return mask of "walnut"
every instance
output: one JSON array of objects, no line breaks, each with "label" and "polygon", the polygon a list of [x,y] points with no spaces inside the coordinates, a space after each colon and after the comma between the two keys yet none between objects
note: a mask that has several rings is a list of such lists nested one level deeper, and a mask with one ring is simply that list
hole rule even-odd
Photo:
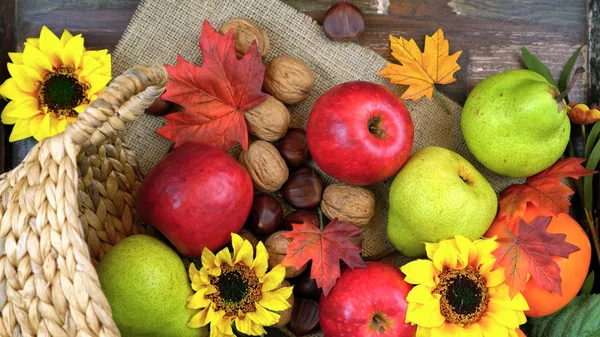
[{"label": "walnut", "polygon": [[372,192],[364,188],[341,183],[327,186],[324,192],[321,207],[322,212],[330,219],[337,217],[340,222],[351,222],[359,227],[363,227],[367,226],[370,220],[375,215],[375,197]]},{"label": "walnut", "polygon": [[243,239],[249,241],[254,248],[256,247],[259,241],[251,232],[245,229],[241,229],[238,233],[239,236]]},{"label": "walnut", "polygon": [[[269,236],[265,242],[265,246],[269,255],[268,263],[270,268],[272,268],[281,263],[281,262],[285,257],[287,248],[290,244],[291,240],[282,236],[285,233],[290,231],[278,231]],[[307,265],[305,264],[302,268],[296,269],[293,267],[286,267],[286,278],[291,278],[295,277],[299,275],[306,269]]]},{"label": "walnut", "polygon": [[250,133],[263,140],[268,141],[276,141],[285,136],[290,124],[291,117],[289,112],[285,105],[270,95],[263,103],[243,113],[244,114],[248,127]]},{"label": "walnut", "polygon": [[273,192],[279,190],[289,177],[289,171],[284,160],[279,153],[275,146],[265,141],[257,140],[249,145],[248,151],[240,154],[239,160],[240,164],[246,168],[256,188],[261,191],[266,192]]},{"label": "walnut", "polygon": [[234,29],[234,37],[236,54],[238,58],[242,58],[248,51],[253,41],[256,41],[259,53],[261,57],[267,54],[269,49],[270,44],[266,32],[259,27],[250,20],[242,18],[232,18],[222,24],[219,30],[220,34],[226,34],[230,29]]},{"label": "walnut", "polygon": [[314,85],[315,78],[313,72],[306,66],[304,62],[297,58],[286,56],[279,56],[271,60],[266,66],[263,89],[282,102],[288,104],[295,104],[304,101],[308,96]]},{"label": "walnut", "polygon": [[[290,307],[284,311],[280,312],[280,316],[279,321],[275,324],[271,326],[277,328],[282,328],[290,322],[291,316],[294,303],[294,295],[291,295],[287,300],[290,305]],[[278,289],[284,287],[290,287],[291,285],[289,281],[285,280],[284,280],[278,288]]]}]

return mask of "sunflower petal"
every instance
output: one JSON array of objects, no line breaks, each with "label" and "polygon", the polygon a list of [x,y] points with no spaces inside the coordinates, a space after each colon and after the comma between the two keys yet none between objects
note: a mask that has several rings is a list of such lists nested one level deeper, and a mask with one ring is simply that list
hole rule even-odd
[{"label": "sunflower petal", "polygon": [[69,40],[64,47],[62,51],[61,58],[64,66],[71,67],[75,69],[78,69],[81,63],[84,52],[84,39],[80,33]]},{"label": "sunflower petal", "polygon": [[50,114],[46,114],[42,116],[40,115],[35,117],[31,119],[30,126],[32,135],[37,141],[41,141],[42,139],[50,137]]},{"label": "sunflower petal", "polygon": [[483,337],[508,337],[508,333],[507,329],[492,318],[484,315],[478,323],[481,327],[481,330],[483,334]]},{"label": "sunflower petal", "polygon": [[82,69],[80,73],[79,74],[80,78],[83,77],[88,76],[88,75],[102,67],[102,65],[99,61],[92,57],[84,55],[82,61]]},{"label": "sunflower petal", "polygon": [[89,84],[90,88],[88,91],[88,98],[91,98],[92,95],[96,94],[105,88],[108,83],[110,82],[111,78],[110,76],[102,75],[95,73],[90,74],[84,77],[86,82]]},{"label": "sunflower petal", "polygon": [[497,302],[490,300],[485,315],[489,317],[494,319],[497,323],[507,328],[512,329],[516,329],[520,325],[525,323],[526,319],[522,311],[521,312],[505,308],[497,304]]},{"label": "sunflower petal", "polygon": [[215,263],[217,266],[221,266],[224,262],[231,266],[233,265],[231,253],[228,248],[225,248],[220,251],[217,254],[215,258]]},{"label": "sunflower petal", "polygon": [[33,47],[39,48],[39,38],[27,38],[25,42],[25,45],[29,44],[30,45],[35,46]]},{"label": "sunflower petal", "polygon": [[23,64],[32,68],[39,72],[46,70],[47,71],[52,71],[53,67],[48,57],[37,48],[30,45],[25,45],[22,58]]},{"label": "sunflower petal", "polygon": [[256,256],[253,262],[251,267],[255,272],[256,276],[260,279],[264,278],[266,271],[268,267],[268,253],[262,241],[259,241],[256,247]]},{"label": "sunflower petal", "polygon": [[217,266],[215,263],[215,257],[214,253],[207,248],[205,247],[202,252],[201,260],[202,266],[209,269]]},{"label": "sunflower petal", "polygon": [[32,97],[28,97],[27,99],[14,100],[9,102],[5,107],[2,113],[2,119],[6,118],[19,119],[27,119],[35,116],[41,113],[38,103],[37,99]]},{"label": "sunflower petal", "polygon": [[12,62],[12,63],[19,64],[23,64],[23,53],[13,52],[9,52],[8,55]]},{"label": "sunflower petal", "polygon": [[265,334],[266,332],[263,327],[259,324],[255,323],[249,318],[246,316],[242,318],[238,317],[235,322],[236,329],[246,335],[259,336]]},{"label": "sunflower petal", "polygon": [[28,66],[10,63],[7,63],[7,67],[9,72],[14,80],[21,91],[30,93],[35,91],[38,86],[38,82],[42,81],[42,78],[38,72]]},{"label": "sunflower petal", "polygon": [[245,315],[253,321],[263,326],[269,326],[274,324],[278,322],[280,315],[277,313],[266,310],[263,306],[258,303],[255,303],[256,310],[252,312],[249,312]]},{"label": "sunflower petal", "polygon": [[405,281],[411,284],[422,284],[429,287],[434,288],[435,286],[435,275],[439,272],[434,266],[433,261],[428,260],[419,259],[421,260],[415,260],[404,265],[400,269],[406,276]]},{"label": "sunflower petal", "polygon": [[424,304],[409,302],[406,315],[406,321],[425,327],[432,328],[439,326],[444,323],[445,319],[440,312],[440,301],[431,301]]},{"label": "sunflower petal", "polygon": [[85,109],[89,104],[83,104],[79,105],[72,109],[74,110],[79,114],[83,113]]},{"label": "sunflower petal", "polygon": [[432,294],[432,288],[421,284],[417,285],[411,289],[406,298],[407,302],[412,302],[420,304],[425,304],[431,301],[439,301],[441,296],[438,294]]},{"label": "sunflower petal", "polygon": [[9,142],[13,142],[27,138],[31,137],[32,135],[30,127],[30,120],[17,120],[15,125],[13,128],[9,138]]},{"label": "sunflower petal", "polygon": [[191,309],[201,309],[206,307],[210,305],[211,301],[205,297],[206,288],[199,291],[197,291],[194,295],[193,294],[189,300],[187,307]]},{"label": "sunflower petal", "polygon": [[275,289],[279,287],[283,281],[285,277],[285,267],[280,265],[276,265],[271,271],[267,273],[262,281],[262,291],[267,292]]},{"label": "sunflower petal", "polygon": [[60,39],[61,41],[62,46],[64,47],[67,43],[69,41],[73,38],[73,36],[68,30],[64,29]]},{"label": "sunflower petal", "polygon": [[[231,317],[224,317],[220,319],[215,321],[211,321],[211,330],[214,325],[224,336],[234,336],[233,329],[232,330],[233,318]],[[224,311],[223,314],[224,316]]]},{"label": "sunflower petal", "polygon": [[236,264],[240,262],[241,262],[245,265],[251,267],[253,262],[253,249],[252,245],[249,241],[245,240],[243,240],[241,247],[237,252],[234,262]]},{"label": "sunflower petal", "polygon": [[54,67],[60,67],[62,64],[61,58],[62,50],[62,45],[60,41],[56,35],[45,26],[43,26],[40,33],[39,44],[39,48],[48,58]]},{"label": "sunflower petal", "polygon": [[209,310],[212,310],[208,307],[204,309],[195,314],[190,320],[187,325],[188,327],[193,328],[197,328],[205,326],[207,323],[207,319]]},{"label": "sunflower petal", "polygon": [[32,93],[28,93],[21,90],[18,86],[14,78],[8,78],[0,86],[0,96],[12,100],[16,100],[25,99],[29,98],[34,97]]},{"label": "sunflower petal", "polygon": [[280,293],[276,292],[262,292],[262,297],[258,303],[267,309],[271,311],[280,312],[285,310],[291,307],[287,299],[291,296],[292,291],[292,287],[285,287],[280,289],[290,288],[288,294],[286,289],[285,291]]}]

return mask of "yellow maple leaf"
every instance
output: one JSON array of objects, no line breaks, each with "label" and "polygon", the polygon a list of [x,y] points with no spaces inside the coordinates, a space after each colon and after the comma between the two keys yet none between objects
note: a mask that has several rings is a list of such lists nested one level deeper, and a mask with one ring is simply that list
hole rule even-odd
[{"label": "yellow maple leaf", "polygon": [[445,39],[442,29],[438,29],[432,36],[425,36],[425,43],[424,52],[421,51],[413,39],[407,40],[402,37],[396,38],[390,35],[391,48],[393,57],[398,60],[401,64],[388,63],[385,68],[380,71],[379,75],[388,79],[393,83],[410,86],[400,98],[416,100],[424,96],[431,99],[434,89],[434,84],[448,84],[457,80],[453,77],[455,72],[461,69],[457,62],[458,57],[462,54],[461,50],[449,56],[449,44],[447,39]]}]

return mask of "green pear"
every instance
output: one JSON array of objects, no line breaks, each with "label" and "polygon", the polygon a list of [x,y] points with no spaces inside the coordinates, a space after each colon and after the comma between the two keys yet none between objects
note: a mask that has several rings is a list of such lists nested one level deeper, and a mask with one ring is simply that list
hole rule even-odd
[{"label": "green pear", "polygon": [[503,72],[492,76],[482,81],[471,91],[462,110],[461,125],[463,134],[468,147],[479,162],[495,173],[510,177],[527,177],[540,172],[555,163],[564,152],[570,137],[570,124],[565,103],[559,96],[559,91],[542,76],[532,71],[520,69]]},{"label": "green pear", "polygon": [[482,237],[491,224],[497,212],[497,195],[485,178],[464,158],[455,152],[439,147],[432,146],[424,148],[413,154],[395,178],[389,191],[389,208],[387,232],[390,241],[404,256],[417,257],[425,255],[425,242],[437,242],[444,239],[449,239],[460,234],[472,240]]},{"label": "green pear", "polygon": [[208,328],[194,329],[186,326],[194,312],[187,308],[187,298],[193,294],[185,267],[177,253],[163,242],[153,237],[146,235],[134,235],[123,240],[109,250],[97,268],[102,289],[111,306],[114,319],[123,337],[203,337],[208,336]]}]

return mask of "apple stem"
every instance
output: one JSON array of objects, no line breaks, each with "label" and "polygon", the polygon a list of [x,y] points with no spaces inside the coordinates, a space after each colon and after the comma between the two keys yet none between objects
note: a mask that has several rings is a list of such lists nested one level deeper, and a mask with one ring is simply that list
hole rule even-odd
[{"label": "apple stem", "polygon": [[556,97],[556,101],[559,103],[564,99],[565,99],[571,90],[572,90],[580,75],[585,72],[585,68],[581,67],[578,67],[575,71],[572,78],[570,83],[568,84],[567,88]]},{"label": "apple stem", "polygon": [[385,332],[385,328],[384,321],[377,315],[376,315],[372,317],[372,325],[376,328],[378,332],[383,333]]},{"label": "apple stem", "polygon": [[433,90],[433,94],[438,102],[443,108],[447,114],[447,115],[451,115],[450,109],[449,108],[441,96],[441,95],[435,86],[432,86]]}]

